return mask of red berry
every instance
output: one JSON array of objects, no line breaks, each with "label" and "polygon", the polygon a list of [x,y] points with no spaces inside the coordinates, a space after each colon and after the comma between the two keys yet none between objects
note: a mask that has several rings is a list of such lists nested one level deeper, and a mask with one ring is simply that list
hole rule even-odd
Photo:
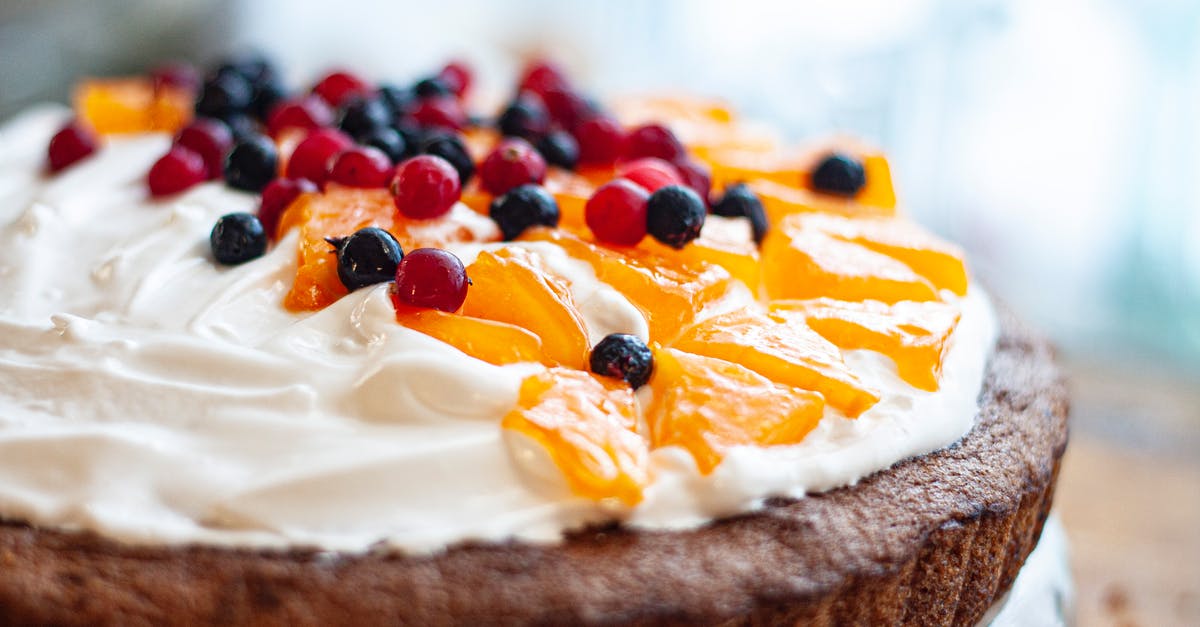
[{"label": "red berry", "polygon": [[552,89],[569,89],[569,83],[561,69],[549,61],[539,60],[528,64],[519,83],[518,91],[528,90],[542,95]]},{"label": "red berry", "polygon": [[445,66],[441,71],[438,76],[459,98],[463,97],[469,90],[473,82],[471,72],[468,66],[462,61],[452,61]]},{"label": "red berry", "polygon": [[620,156],[624,141],[624,132],[621,126],[615,120],[605,117],[595,117],[580,124],[572,131],[579,145],[579,164],[610,165]]},{"label": "red berry", "polygon": [[425,98],[420,100],[410,115],[421,127],[438,127],[457,131],[466,126],[467,116],[460,103],[454,96],[444,95]]},{"label": "red berry", "polygon": [[150,73],[155,90],[165,87],[172,87],[193,90],[197,90],[200,84],[199,74],[193,66],[184,62],[168,62],[154,68]]},{"label": "red berry", "polygon": [[634,160],[620,164],[615,172],[617,176],[634,182],[652,193],[665,186],[675,184],[680,185],[685,184],[680,172],[676,167],[665,161],[651,157]]},{"label": "red berry", "polygon": [[547,167],[544,159],[531,144],[521,138],[509,138],[504,140],[484,159],[479,168],[480,182],[484,189],[494,195],[499,196],[520,185],[531,183],[541,184],[545,178]]},{"label": "red berry", "polygon": [[432,248],[419,248],[409,252],[400,261],[397,267],[392,297],[396,307],[411,306],[436,309],[448,312],[458,311],[465,300],[469,282],[463,265],[457,256],[445,250]]},{"label": "red berry", "polygon": [[313,87],[313,93],[319,96],[327,103],[333,107],[337,107],[353,96],[369,94],[373,89],[368,83],[350,73],[342,71],[336,71],[325,76]]},{"label": "red berry", "polygon": [[158,197],[178,193],[204,181],[206,177],[206,167],[203,159],[199,154],[188,148],[176,144],[150,168],[147,178],[148,187],[152,196]]},{"label": "red berry", "polygon": [[447,213],[460,198],[461,190],[458,173],[447,160],[431,155],[421,155],[405,161],[397,168],[390,185],[390,189],[397,209],[405,216],[418,219],[430,219],[439,217]]},{"label": "red berry", "polygon": [[257,216],[269,238],[274,239],[280,217],[290,204],[303,193],[314,193],[319,190],[314,183],[305,179],[297,179],[277,178],[272,181],[263,189],[260,207]]},{"label": "red berry", "polygon": [[640,242],[647,234],[647,202],[650,194],[642,187],[623,179],[616,179],[599,187],[585,205],[585,221],[598,240],[618,245],[633,246]]},{"label": "red berry", "polygon": [[626,136],[622,153],[623,158],[631,160],[643,157],[655,157],[673,163],[681,161],[686,157],[686,151],[680,142],[671,130],[660,124],[648,124],[632,129]]},{"label": "red berry", "polygon": [[696,160],[688,158],[676,163],[675,166],[681,176],[683,184],[691,189],[708,205],[711,191],[711,169],[706,165]]},{"label": "red berry", "polygon": [[575,128],[579,123],[596,115],[592,105],[580,95],[568,89],[548,89],[542,94],[542,98],[551,117],[559,126],[565,129]]},{"label": "red berry", "polygon": [[57,132],[51,139],[48,146],[48,166],[51,172],[58,172],[95,152],[98,146],[98,137],[94,132],[76,122],[72,122]]},{"label": "red berry", "polygon": [[386,187],[392,170],[392,165],[386,154],[374,147],[356,146],[345,150],[333,158],[330,164],[328,181],[351,187],[366,188]]},{"label": "red berry", "polygon": [[268,132],[273,136],[277,136],[287,128],[296,128],[308,130],[331,126],[334,122],[334,112],[325,101],[316,96],[307,96],[299,99],[281,102],[273,107],[267,117],[267,124]]},{"label": "red berry", "polygon": [[332,158],[353,145],[353,141],[342,132],[334,129],[320,129],[310,133],[305,139],[298,144],[288,160],[285,173],[288,178],[309,180],[322,187],[328,175],[328,169]]},{"label": "red berry", "polygon": [[181,130],[175,140],[175,144],[188,148],[200,155],[204,161],[208,179],[220,178],[223,174],[225,157],[233,147],[234,139],[232,133],[228,126],[218,120],[206,118],[198,118]]}]

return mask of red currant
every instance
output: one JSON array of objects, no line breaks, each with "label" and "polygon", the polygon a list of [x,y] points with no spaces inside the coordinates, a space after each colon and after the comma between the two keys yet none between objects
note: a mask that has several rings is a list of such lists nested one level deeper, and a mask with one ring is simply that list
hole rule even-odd
[{"label": "red currant", "polygon": [[274,239],[278,226],[279,221],[283,213],[301,194],[318,192],[315,184],[305,179],[276,178],[263,189],[261,201],[257,215],[269,238]]},{"label": "red currant", "polygon": [[444,95],[425,98],[420,100],[410,115],[421,127],[438,127],[456,131],[462,129],[467,124],[467,116],[460,103],[454,96]]},{"label": "red currant", "polygon": [[600,116],[580,123],[573,131],[575,137],[579,145],[579,164],[610,165],[621,155],[624,138],[624,132],[620,125],[613,119]]},{"label": "red currant", "polygon": [[273,136],[277,136],[287,128],[297,128],[305,130],[311,130],[332,125],[334,121],[334,112],[321,98],[314,96],[307,96],[299,99],[281,102],[273,107],[267,117],[267,124],[268,132]]},{"label": "red currant", "polygon": [[313,93],[319,96],[327,103],[333,107],[337,107],[341,105],[352,96],[365,95],[373,90],[367,82],[348,72],[342,71],[334,71],[323,78],[313,87]]},{"label": "red currant", "polygon": [[683,184],[683,179],[676,167],[665,161],[651,157],[647,157],[623,163],[619,165],[616,171],[617,176],[634,182],[652,193],[665,186],[675,184]]},{"label": "red currant", "polygon": [[204,161],[208,179],[220,178],[223,172],[225,158],[233,146],[234,140],[233,135],[229,127],[219,120],[207,118],[198,118],[182,129],[175,140],[176,145],[188,148],[200,155]]},{"label": "red currant", "polygon": [[51,172],[58,172],[95,152],[98,146],[98,136],[92,131],[76,122],[72,122],[60,130],[53,136],[48,145],[48,167]]},{"label": "red currant", "polygon": [[400,213],[410,218],[423,219],[437,218],[447,213],[460,198],[461,190],[458,173],[447,160],[432,155],[421,155],[401,163],[391,181],[390,188],[396,206]]},{"label": "red currant", "polygon": [[565,89],[569,87],[569,83],[561,69],[549,61],[537,60],[528,65],[519,83],[518,91],[528,90],[542,95],[552,89]]},{"label": "red currant", "polygon": [[149,73],[156,90],[165,87],[172,87],[195,91],[200,85],[200,76],[194,67],[188,63],[176,61],[163,64],[156,67]]},{"label": "red currant", "polygon": [[286,168],[286,177],[307,179],[322,187],[328,175],[328,168],[332,158],[353,145],[353,141],[345,134],[335,129],[320,129],[310,133],[305,139],[298,144],[288,160]]},{"label": "red currant", "polygon": [[706,165],[696,160],[688,158],[676,163],[675,167],[681,175],[682,183],[694,191],[702,200],[707,207],[711,191],[711,169]]},{"label": "red currant", "polygon": [[148,187],[152,196],[158,197],[178,193],[204,181],[206,177],[206,168],[203,158],[197,153],[188,148],[175,145],[150,168],[147,178]]},{"label": "red currant", "polygon": [[328,181],[351,187],[366,188],[382,188],[387,186],[392,170],[391,160],[379,149],[363,146],[354,146],[340,153],[330,163]]},{"label": "red currant", "polygon": [[643,157],[655,157],[673,163],[681,161],[686,157],[686,151],[680,142],[671,130],[660,124],[648,124],[632,129],[626,136],[622,152],[623,158],[632,160]]},{"label": "red currant", "polygon": [[542,98],[551,117],[560,127],[567,129],[574,128],[582,121],[595,116],[592,105],[579,94],[568,89],[555,88],[547,90],[542,94]]},{"label": "red currant", "polygon": [[479,167],[480,180],[484,189],[494,195],[499,196],[517,186],[529,183],[543,183],[547,168],[544,158],[525,140],[518,138],[504,139],[484,160]]},{"label": "red currant", "polygon": [[464,62],[455,60],[449,63],[442,69],[438,76],[459,98],[463,97],[469,90],[473,82],[472,74],[469,68]]},{"label": "red currant", "polygon": [[640,242],[647,234],[647,202],[650,194],[642,187],[624,179],[616,179],[599,187],[585,205],[585,221],[598,240],[618,245],[633,246]]},{"label": "red currant", "polygon": [[392,297],[396,307],[411,306],[436,309],[448,312],[458,311],[465,300],[469,283],[464,266],[457,256],[445,250],[432,248],[420,248],[407,253],[400,261],[397,267]]}]

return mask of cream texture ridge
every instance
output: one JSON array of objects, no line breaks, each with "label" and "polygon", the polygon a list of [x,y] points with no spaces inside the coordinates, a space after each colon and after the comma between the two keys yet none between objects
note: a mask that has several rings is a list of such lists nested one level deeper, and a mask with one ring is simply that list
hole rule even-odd
[{"label": "cream texture ridge", "polygon": [[[320,312],[295,314],[280,305],[297,267],[294,232],[261,258],[230,269],[212,263],[207,238],[215,219],[230,212],[253,211],[258,199],[213,181],[161,201],[148,199],[142,177],[171,142],[165,134],[142,134],[110,139],[94,156],[51,178],[42,174],[45,146],[70,111],[48,106],[27,111],[0,129],[0,518],[59,528],[91,530],[124,542],[266,547],[309,546],[358,552],[380,543],[412,551],[435,550],[462,540],[556,540],[565,529],[614,518],[644,528],[682,528],[758,507],[767,495],[796,495],[847,485],[899,461],[946,447],[969,431],[996,327],[989,300],[976,286],[961,300],[962,319],[950,341],[939,392],[921,392],[898,378],[891,360],[870,351],[845,351],[851,369],[881,394],[880,402],[853,421],[830,408],[815,430],[796,446],[734,449],[710,475],[701,475],[687,452],[669,446],[651,453],[652,482],[636,507],[574,497],[542,450],[499,425],[534,365],[492,366],[398,323],[385,285],[355,291]],[[556,274],[566,276],[594,341],[616,331],[647,337],[647,323],[633,304],[552,243],[527,243]],[[484,237],[496,232],[492,221],[458,204],[450,217]],[[450,246],[466,263],[488,244]],[[717,309],[743,306],[751,295],[734,290]],[[735,229],[742,225],[716,218],[706,228]]]}]

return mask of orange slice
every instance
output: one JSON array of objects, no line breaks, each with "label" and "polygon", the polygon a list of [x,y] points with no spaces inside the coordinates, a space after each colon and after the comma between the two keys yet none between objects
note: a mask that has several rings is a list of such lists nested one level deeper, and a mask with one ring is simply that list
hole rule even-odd
[{"label": "orange slice", "polygon": [[397,311],[397,319],[403,325],[451,345],[469,355],[491,364],[500,365],[524,362],[541,362],[547,365],[553,365],[544,355],[540,338],[526,329],[507,323],[444,312],[439,310],[410,307],[405,307]]},{"label": "orange slice", "polygon": [[156,86],[150,78],[137,78],[91,79],[78,84],[73,97],[75,110],[78,117],[100,134],[111,134],[156,131],[175,133],[192,119],[192,95],[189,90],[163,85]]},{"label": "orange slice", "polygon": [[573,368],[586,369],[590,347],[585,323],[574,302],[566,282],[546,272],[532,252],[521,248],[507,247],[493,252],[483,251],[465,271],[472,282],[462,309],[464,315],[507,323],[529,330],[540,338],[543,352],[551,361]]},{"label": "orange slice", "polygon": [[854,200],[826,194],[821,194],[768,179],[749,179],[747,183],[761,200],[770,223],[777,224],[786,216],[798,213],[823,213],[836,214],[851,217],[884,215],[889,216],[894,214],[894,210],[860,203]]},{"label": "orange slice", "polygon": [[647,412],[647,422],[653,448],[678,445],[691,453],[703,474],[709,474],[722,460],[730,448],[743,445],[766,446],[796,444],[817,425],[823,413],[824,401],[818,393],[778,384],[738,364],[668,348],[655,351],[655,370],[650,383],[653,390],[653,400]]},{"label": "orange slice", "polygon": [[737,363],[775,382],[788,386],[820,392],[831,406],[838,408],[848,417],[856,417],[880,400],[878,394],[865,385],[845,364],[838,349],[804,325],[786,323],[749,308],[716,316],[694,326],[674,343],[674,347],[684,351]]},{"label": "orange slice", "polygon": [[889,305],[877,302],[849,302],[826,299],[807,301],[777,301],[771,304],[771,317],[789,324],[805,324],[826,339],[844,349],[864,349],[876,351],[891,358],[896,365],[899,376],[918,389],[935,392],[939,387],[941,370],[949,338],[958,324],[961,314],[956,306],[938,302],[902,302]]},{"label": "orange slice", "polygon": [[503,418],[502,426],[528,436],[545,449],[576,495],[596,500],[614,498],[628,505],[635,505],[642,500],[644,488],[649,482],[648,444],[637,432],[637,412],[635,398],[631,388],[618,380],[606,379],[582,371],[554,368],[525,379],[521,387],[518,405]]},{"label": "orange slice", "polygon": [[763,278],[767,293],[771,299],[803,299],[826,297],[852,301],[877,300],[891,303],[906,300],[924,301],[939,299],[935,286],[901,261],[851,242],[836,238],[817,228],[812,228],[803,220],[806,216],[798,214],[787,217],[768,233],[763,246]]},{"label": "orange slice", "polygon": [[761,282],[761,268],[759,252],[753,241],[748,237],[741,239],[730,237],[726,233],[707,227],[698,238],[681,249],[676,249],[662,244],[649,237],[640,244],[639,248],[665,258],[672,259],[679,264],[690,265],[714,264],[723,268],[735,278],[745,283],[752,293],[757,293]]}]

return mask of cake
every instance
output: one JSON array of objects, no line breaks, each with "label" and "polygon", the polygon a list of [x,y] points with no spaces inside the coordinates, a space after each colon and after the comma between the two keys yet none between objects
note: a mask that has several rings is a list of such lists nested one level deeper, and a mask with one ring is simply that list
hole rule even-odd
[{"label": "cake", "polygon": [[968,274],[961,250],[920,228],[899,210],[885,155],[863,143],[839,137],[793,151],[717,102],[681,98],[629,100],[601,108],[549,63],[532,63],[494,120],[471,117],[470,72],[457,62],[409,87],[372,84],[344,70],[325,75],[308,93],[288,94],[264,59],[242,56],[216,67],[201,81],[180,65],[140,77],[82,81],[71,110],[49,106],[26,111],[0,129],[0,294],[0,374],[0,623],[511,624],[975,624],[997,611],[1042,532],[1066,440],[1067,396],[1049,346],[986,296]]}]

